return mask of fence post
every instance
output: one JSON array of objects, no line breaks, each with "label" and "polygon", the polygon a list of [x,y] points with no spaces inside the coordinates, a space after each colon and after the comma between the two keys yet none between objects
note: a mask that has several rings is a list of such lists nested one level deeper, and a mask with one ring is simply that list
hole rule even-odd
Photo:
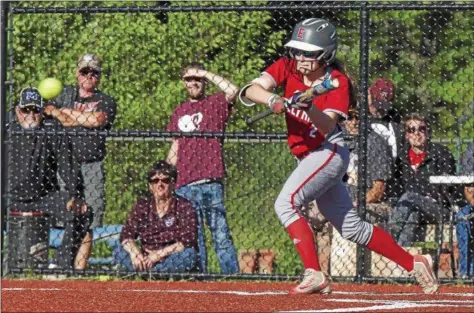
[{"label": "fence post", "polygon": [[[367,159],[368,109],[368,97],[367,93],[368,89],[369,51],[369,9],[366,7],[368,2],[362,2],[360,9],[360,50],[359,83],[359,119],[358,154],[358,211],[360,216],[365,220],[366,213],[367,165]],[[357,247],[357,266],[356,281],[360,283],[363,280],[365,264],[364,258],[365,248],[359,245]]]},{"label": "fence post", "polygon": [[2,272],[1,277],[5,274],[3,270],[4,260],[4,248],[5,250],[4,232],[6,228],[6,216],[7,208],[4,197],[5,196],[6,170],[6,159],[5,130],[7,118],[6,88],[7,72],[7,52],[8,50],[7,46],[8,22],[8,11],[10,5],[8,1],[1,1],[1,8],[0,27],[1,35],[1,59],[0,82],[0,96],[1,94],[0,103],[1,108],[0,111],[0,124],[1,122],[0,135],[1,147],[0,153],[1,171],[0,194],[1,220],[0,230],[1,232],[1,268]]}]

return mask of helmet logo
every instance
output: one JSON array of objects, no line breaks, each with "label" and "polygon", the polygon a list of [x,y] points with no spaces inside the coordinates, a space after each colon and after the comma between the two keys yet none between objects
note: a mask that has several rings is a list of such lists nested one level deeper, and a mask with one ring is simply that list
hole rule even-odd
[{"label": "helmet logo", "polygon": [[301,39],[301,41],[304,37],[305,28],[304,30],[304,28],[299,28],[297,34],[297,39]]}]

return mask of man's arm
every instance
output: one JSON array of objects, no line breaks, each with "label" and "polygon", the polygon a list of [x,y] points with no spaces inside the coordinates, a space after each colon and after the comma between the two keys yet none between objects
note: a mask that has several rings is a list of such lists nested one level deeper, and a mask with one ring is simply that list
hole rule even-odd
[{"label": "man's arm", "polygon": [[148,254],[145,258],[152,262],[152,266],[163,259],[174,253],[180,252],[184,250],[185,247],[183,243],[179,242],[176,242],[176,243],[169,245],[164,248],[157,250],[145,250],[149,253]]},{"label": "man's arm", "polygon": [[67,115],[66,114],[62,114],[61,110],[57,109],[54,105],[50,104],[45,107],[44,114],[55,118],[60,122],[62,126],[66,127],[75,126],[74,124],[76,123],[74,120]]},{"label": "man's arm", "polygon": [[134,268],[139,271],[143,271],[147,269],[146,260],[145,256],[143,255],[135,243],[133,239],[127,239],[122,242],[123,249],[128,252]]},{"label": "man's arm", "polygon": [[379,180],[375,180],[377,181],[373,181],[372,186],[367,192],[366,199],[366,204],[379,202],[383,197],[385,190],[385,181]]},{"label": "man's arm", "polygon": [[62,115],[66,115],[66,119],[71,125],[69,126],[81,126],[91,128],[98,128],[104,126],[108,123],[108,118],[106,113],[102,111],[88,112],[84,112],[76,110],[69,108],[60,109]]},{"label": "man's arm", "polygon": [[465,187],[464,190],[464,192],[466,199],[470,205],[474,207],[474,187]]},{"label": "man's arm", "polygon": [[122,243],[122,245],[125,251],[127,251],[130,255],[132,260],[141,253],[140,249],[139,249],[134,240],[130,239],[125,239]]},{"label": "man's arm", "polygon": [[50,104],[45,109],[45,114],[55,117],[64,127],[83,126],[83,127],[96,128],[104,126],[108,123],[108,118],[106,113],[101,111],[93,112],[84,112],[68,108],[57,109],[57,108]]},{"label": "man's arm", "polygon": [[226,100],[229,102],[233,101],[237,95],[239,91],[239,88],[227,79],[219,75],[206,71],[204,72],[206,72],[204,76],[207,80],[215,84],[218,88],[224,92],[226,96]]},{"label": "man's arm", "polygon": [[177,139],[173,139],[170,150],[166,159],[168,163],[174,166],[176,166],[178,159],[178,152],[179,144]]}]

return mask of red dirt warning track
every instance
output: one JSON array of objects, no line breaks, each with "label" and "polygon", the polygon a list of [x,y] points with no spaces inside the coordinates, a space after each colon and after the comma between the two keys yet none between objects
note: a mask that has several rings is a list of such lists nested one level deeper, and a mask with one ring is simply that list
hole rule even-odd
[{"label": "red dirt warning track", "polygon": [[474,287],[455,287],[441,286],[439,295],[422,295],[419,286],[355,284],[333,284],[333,293],[329,295],[289,295],[287,292],[294,283],[267,282],[263,283],[233,282],[142,282],[120,281],[107,282],[91,281],[36,281],[2,280],[2,312],[9,312],[268,312],[291,311],[332,312],[474,312]]}]

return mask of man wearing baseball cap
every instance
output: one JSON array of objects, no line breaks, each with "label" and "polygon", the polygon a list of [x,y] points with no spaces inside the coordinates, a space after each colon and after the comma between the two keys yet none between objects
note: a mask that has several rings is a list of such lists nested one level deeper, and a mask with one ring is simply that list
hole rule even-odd
[{"label": "man wearing baseball cap", "polygon": [[82,55],[78,58],[77,65],[77,69],[80,71],[86,69],[90,69],[97,72],[100,75],[102,71],[100,58],[96,55],[95,54],[91,54],[85,53],[87,54]]},{"label": "man wearing baseball cap", "polygon": [[[392,159],[392,168],[395,168],[397,157],[403,146],[405,141],[402,126],[394,121],[390,115],[392,109],[396,91],[393,82],[386,78],[376,78],[369,88],[368,98],[369,110],[371,114],[371,130],[382,137],[389,146],[390,152]],[[393,176],[386,184],[385,188],[387,197],[394,198],[398,197],[401,191],[399,187],[399,177]]]},{"label": "man wearing baseball cap", "polygon": [[[79,165],[72,156],[72,145],[68,136],[50,136],[30,134],[24,135],[14,135],[8,147],[8,165],[9,177],[14,178],[9,180],[8,207],[11,212],[41,212],[63,223],[65,229],[62,244],[56,251],[54,264],[62,268],[71,269],[80,245],[88,229],[91,218],[89,210],[82,198],[82,187],[80,178]],[[43,130],[52,130],[43,121],[43,100],[36,88],[28,87],[21,91],[20,99],[15,108],[15,117],[9,125],[11,132],[28,129]],[[66,191],[59,191],[57,179],[58,174],[66,183]]]},{"label": "man wearing baseball cap", "polygon": [[371,85],[369,88],[369,109],[372,115],[380,117],[386,116],[392,107],[392,102],[394,98],[395,94],[395,87],[392,81],[385,78],[377,78]]},{"label": "man wearing baseball cap", "polygon": [[[62,92],[46,106],[45,113],[57,119],[62,126],[68,129],[73,129],[81,132],[110,130],[115,119],[117,107],[115,100],[111,96],[99,91],[98,86],[102,77],[102,62],[97,54],[85,53],[77,58],[75,71],[77,84],[64,87]],[[84,194],[86,202],[93,209],[94,217],[91,228],[101,227],[105,208],[105,180],[104,161],[106,154],[105,136],[95,134],[87,136],[72,136],[74,148],[73,153],[76,159],[81,165],[81,170],[84,181]],[[81,249],[81,255],[77,259],[79,269],[85,268],[92,248],[92,234],[88,233],[84,241],[84,245]]]},{"label": "man wearing baseball cap", "polygon": [[29,129],[38,127],[42,120],[43,100],[37,89],[32,87],[27,87],[22,90],[20,95],[20,99],[15,109],[17,120],[20,124],[23,129]]}]

